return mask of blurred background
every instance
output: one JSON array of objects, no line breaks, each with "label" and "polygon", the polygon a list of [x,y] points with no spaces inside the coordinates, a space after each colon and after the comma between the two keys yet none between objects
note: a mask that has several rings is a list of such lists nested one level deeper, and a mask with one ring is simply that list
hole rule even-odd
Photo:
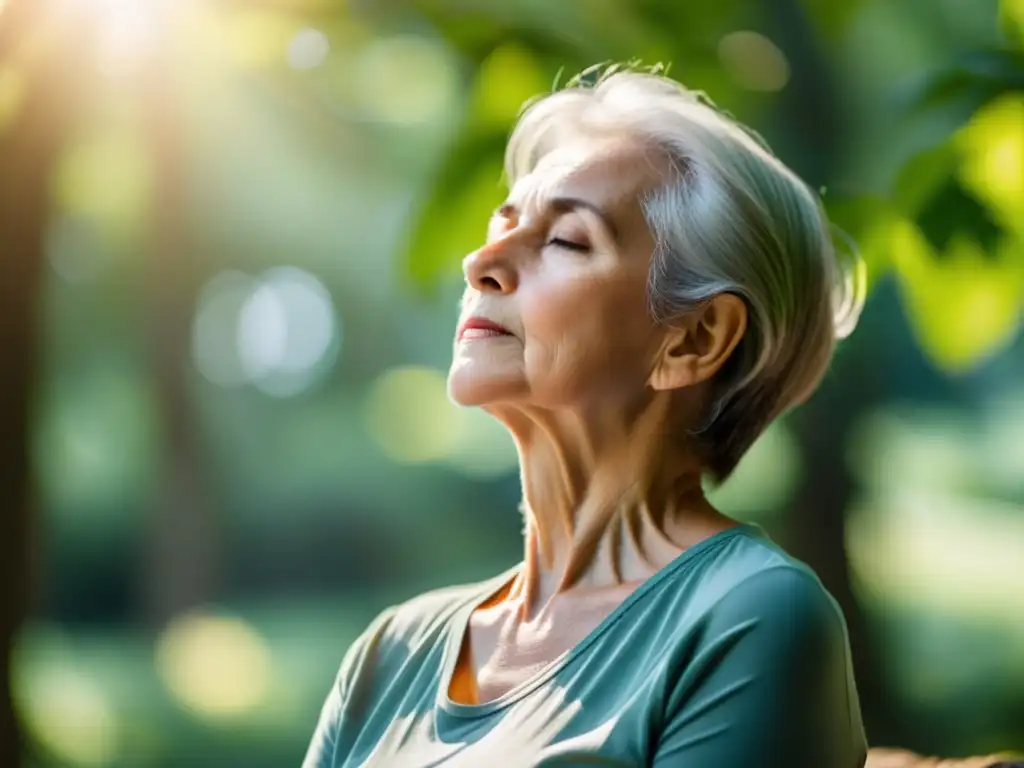
[{"label": "blurred background", "polygon": [[594,0],[0,0],[0,475],[6,508],[0,516],[0,627],[5,645],[0,764],[45,768],[297,766],[344,650],[377,611],[429,588],[491,576],[521,558],[516,459],[510,441],[486,416],[451,407],[443,389],[460,286],[459,259],[481,241],[490,210],[500,201],[501,148],[522,102],[590,64],[615,58],[672,62],[671,74],[754,127],[816,189],[868,261],[871,292],[859,331],[845,344],[817,397],[767,432],[715,498],[729,514],[756,523],[817,570],[847,613],[870,742],[949,756],[1024,747],[1024,244],[1024,2],[1017,0]]}]

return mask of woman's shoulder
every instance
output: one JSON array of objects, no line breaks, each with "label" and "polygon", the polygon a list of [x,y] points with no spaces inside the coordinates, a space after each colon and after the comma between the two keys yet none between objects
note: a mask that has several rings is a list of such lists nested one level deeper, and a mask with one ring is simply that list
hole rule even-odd
[{"label": "woman's shoulder", "polygon": [[811,568],[786,552],[756,526],[744,526],[711,552],[701,565],[688,579],[690,589],[684,591],[691,618],[696,613],[707,621],[743,623],[749,621],[778,623],[788,627],[832,625],[845,632],[845,625],[838,604]]},{"label": "woman's shoulder", "polygon": [[757,626],[759,636],[773,635],[791,644],[798,640],[808,645],[829,646],[841,651],[847,644],[847,627],[839,604],[808,565],[788,553],[758,529],[753,534],[743,537],[733,552],[722,559],[718,573],[707,581],[706,590],[707,621],[719,627]]}]

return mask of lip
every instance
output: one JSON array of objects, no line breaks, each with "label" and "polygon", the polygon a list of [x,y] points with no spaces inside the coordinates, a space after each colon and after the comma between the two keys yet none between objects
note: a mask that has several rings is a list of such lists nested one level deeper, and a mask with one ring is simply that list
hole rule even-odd
[{"label": "lip", "polygon": [[460,324],[457,334],[457,339],[461,341],[468,336],[475,338],[487,338],[501,336],[511,336],[512,334],[507,328],[495,322],[483,317],[474,316],[468,318]]}]

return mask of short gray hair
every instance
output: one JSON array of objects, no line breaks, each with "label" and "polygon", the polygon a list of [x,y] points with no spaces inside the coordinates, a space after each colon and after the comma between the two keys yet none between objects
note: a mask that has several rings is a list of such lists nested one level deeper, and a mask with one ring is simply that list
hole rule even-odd
[{"label": "short gray hair", "polygon": [[831,225],[817,194],[771,152],[761,138],[718,109],[706,98],[655,70],[641,71],[615,66],[602,71],[588,84],[581,75],[564,88],[527,105],[510,137],[504,168],[510,185],[533,169],[541,158],[569,136],[588,131],[619,131],[650,144],[667,162],[666,182],[643,196],[642,209],[656,245],[648,279],[648,304],[654,319],[667,324],[722,292],[741,296],[748,308],[748,327],[743,339],[716,378],[709,413],[689,434],[696,439],[712,480],[722,482],[770,422],[813,394],[830,363],[836,342],[853,331],[864,302],[865,284],[863,263],[852,250],[837,249]]}]

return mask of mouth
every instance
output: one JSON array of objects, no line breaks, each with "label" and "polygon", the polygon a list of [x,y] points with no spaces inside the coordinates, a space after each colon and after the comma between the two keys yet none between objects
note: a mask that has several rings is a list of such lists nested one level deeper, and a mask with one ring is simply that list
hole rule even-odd
[{"label": "mouth", "polygon": [[494,338],[513,335],[508,329],[501,325],[485,318],[477,317],[470,317],[460,325],[457,334],[457,341]]}]

